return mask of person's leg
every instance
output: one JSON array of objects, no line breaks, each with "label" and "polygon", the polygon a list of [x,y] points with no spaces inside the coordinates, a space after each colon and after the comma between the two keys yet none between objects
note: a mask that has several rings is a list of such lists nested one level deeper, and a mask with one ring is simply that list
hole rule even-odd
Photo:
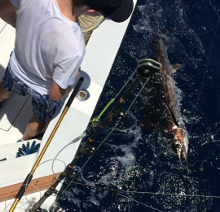
[{"label": "person's leg", "polygon": [[0,102],[1,102],[5,99],[7,99],[11,97],[12,95],[12,93],[8,91],[3,87],[2,82],[0,82]]},{"label": "person's leg", "polygon": [[10,97],[14,94],[16,94],[24,96],[28,94],[27,91],[27,86],[24,85],[14,74],[11,69],[10,64],[9,62],[8,65],[5,71],[4,77],[3,78],[1,83],[0,81],[0,109],[2,109],[3,104],[5,99],[11,98]]},{"label": "person's leg", "polygon": [[43,122],[36,118],[36,116],[33,116],[29,121],[26,128],[25,132],[22,138],[22,140],[29,140],[35,137],[36,135],[42,131],[46,124],[47,123]]},{"label": "person's leg", "polygon": [[34,115],[29,121],[21,141],[29,140],[35,138],[35,136],[41,132],[46,125],[48,123],[49,123],[62,100],[58,101],[55,101],[51,100],[49,95],[42,95],[38,93],[30,88],[29,88],[32,98],[33,113]]}]

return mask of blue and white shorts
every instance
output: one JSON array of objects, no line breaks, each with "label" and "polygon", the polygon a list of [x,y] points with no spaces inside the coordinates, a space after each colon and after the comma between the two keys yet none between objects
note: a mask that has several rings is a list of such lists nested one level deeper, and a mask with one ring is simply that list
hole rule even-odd
[{"label": "blue and white shorts", "polygon": [[59,106],[62,101],[63,100],[57,101],[51,100],[49,95],[42,95],[38,93],[29,87],[18,78],[16,77],[12,71],[11,72],[10,61],[6,69],[5,74],[2,80],[2,84],[6,90],[14,94],[16,94],[24,96],[29,94],[32,96],[32,100],[33,112],[36,117],[36,118],[45,123],[49,123],[52,118],[55,112]]}]

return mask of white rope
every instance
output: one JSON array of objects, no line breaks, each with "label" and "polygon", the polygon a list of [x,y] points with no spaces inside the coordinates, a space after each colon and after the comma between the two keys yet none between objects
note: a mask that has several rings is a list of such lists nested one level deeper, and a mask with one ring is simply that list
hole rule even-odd
[{"label": "white rope", "polygon": [[[41,163],[37,166],[37,168],[41,165],[47,162],[52,161],[53,161],[52,166],[51,168],[54,175],[54,179],[56,179],[56,175],[53,168],[54,164],[55,161],[59,161],[63,162],[65,167],[66,167],[66,163],[63,160],[57,159],[58,155],[68,146],[71,144],[75,143],[76,142],[82,138],[84,138],[86,135],[85,131],[81,136],[78,137],[73,140],[68,144],[61,149],[55,157],[54,159],[49,159]],[[6,212],[8,207],[13,205],[11,204],[7,205],[8,198],[11,192],[16,188],[20,186],[21,185],[17,185],[13,187],[8,193],[6,197],[5,204],[5,209],[4,207],[3,212]],[[40,199],[42,197],[40,189],[36,186],[36,184],[34,185],[30,184],[26,184],[25,193],[24,195],[26,200],[29,204],[32,204],[32,202],[30,202],[27,198],[26,190],[28,186],[31,186],[36,188],[40,195]],[[16,207],[21,209],[23,208],[20,207]]]},{"label": "white rope", "polygon": [[54,170],[53,166],[54,168],[54,163],[56,159],[62,151],[66,148],[71,144],[75,143],[83,137],[81,136],[80,136],[76,138],[69,143],[60,150],[55,157],[52,164],[51,168],[53,173],[55,174]]},{"label": "white rope", "polygon": [[[6,212],[7,210],[7,206],[8,208],[10,205],[11,207],[13,203],[8,205],[8,206],[7,205],[8,198],[10,194],[15,188],[20,187],[20,185],[17,185],[15,186],[9,191],[7,196],[6,197],[5,204],[5,208],[3,210]],[[30,185],[26,184],[26,186],[25,191],[27,187],[27,186],[31,186],[36,188],[37,189],[39,194],[40,194],[40,199],[41,197],[41,192],[39,188],[35,185],[29,184]],[[31,204],[33,203],[29,201],[26,196],[26,190],[25,193],[25,197],[26,201],[30,204]]]}]

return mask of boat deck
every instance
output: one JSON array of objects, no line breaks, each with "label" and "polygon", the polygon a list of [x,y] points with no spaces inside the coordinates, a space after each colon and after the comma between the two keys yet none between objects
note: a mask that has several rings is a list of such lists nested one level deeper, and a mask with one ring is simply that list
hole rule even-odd
[{"label": "boat deck", "polygon": [[[2,110],[0,112],[0,133],[1,141],[0,145],[11,144],[9,143],[14,143],[21,138],[25,130],[27,122],[32,115],[32,111],[30,105],[30,100],[28,96],[24,97],[15,95],[13,97],[7,100],[3,106]],[[14,47],[15,33],[15,29],[9,25],[5,24],[0,18],[0,81],[4,75],[5,69],[7,66],[9,60],[10,54]],[[10,133],[10,136],[7,135]]]},{"label": "boat deck", "polygon": [[[41,164],[34,173],[34,179],[40,179],[46,176],[52,176],[53,174],[51,167],[53,160],[57,154],[62,148],[84,132],[91,118],[109,75],[130,20],[129,19],[121,24],[106,20],[94,31],[86,48],[86,54],[81,67],[81,76],[85,78],[81,88],[87,89],[90,95],[89,99],[85,101],[80,101],[75,98],[54,136],[52,141],[42,159]],[[32,115],[31,99],[29,96],[23,97],[15,95],[6,101],[0,113],[0,135],[1,139],[0,148],[0,160],[6,158],[5,161],[0,162],[0,168],[1,172],[0,179],[0,202],[4,200],[1,195],[2,191],[1,188],[7,188],[6,193],[12,188],[10,186],[23,182],[27,175],[30,171],[39,153],[34,154],[19,158],[15,158],[17,150],[23,144],[15,142],[21,138],[25,130],[28,121]],[[1,80],[8,62],[10,54],[14,47],[15,35],[15,30],[10,26],[6,24],[0,19],[0,80]],[[61,172],[68,163],[72,161],[79,146],[80,140],[62,151],[57,158],[54,165],[55,174]],[[68,97],[64,104],[56,113],[53,119],[49,124],[41,141],[33,139],[41,143],[39,152],[42,150],[57,122],[65,105],[68,100]],[[24,211],[24,209],[19,209],[23,204],[27,206],[27,202],[24,197],[19,203],[18,207],[15,211],[17,212]],[[5,208],[4,201],[0,205],[0,212]],[[39,198],[38,192],[35,196],[31,194],[30,199]],[[11,201],[6,202],[10,205]],[[27,142],[21,142],[25,144]]]}]

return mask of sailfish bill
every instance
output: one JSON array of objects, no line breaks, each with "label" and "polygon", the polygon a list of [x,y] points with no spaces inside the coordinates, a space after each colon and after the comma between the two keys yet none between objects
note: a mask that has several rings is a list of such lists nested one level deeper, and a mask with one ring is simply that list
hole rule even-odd
[{"label": "sailfish bill", "polygon": [[185,126],[184,119],[181,113],[180,106],[181,94],[180,96],[181,91],[177,87],[175,82],[173,78],[173,75],[180,66],[179,64],[172,66],[169,61],[167,53],[167,47],[159,36],[155,39],[154,47],[156,60],[162,64],[162,68],[159,72],[154,74],[151,78],[149,82],[145,87],[144,102],[144,110],[148,119],[142,119],[141,122],[142,126],[147,130],[157,129],[155,131],[161,132],[162,136],[167,140],[173,150],[176,154],[181,163],[181,152],[186,162],[187,162],[188,143],[188,133]]}]

